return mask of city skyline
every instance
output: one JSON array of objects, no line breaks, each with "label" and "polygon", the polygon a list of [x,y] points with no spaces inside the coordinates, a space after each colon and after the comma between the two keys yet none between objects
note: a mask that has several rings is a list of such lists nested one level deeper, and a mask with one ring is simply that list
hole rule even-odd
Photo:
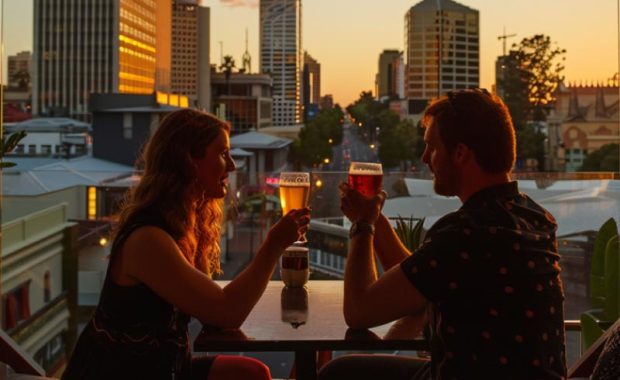
[{"label": "city skyline", "polygon": [[[494,82],[494,65],[496,57],[502,54],[502,42],[496,38],[504,32],[518,35],[508,40],[508,46],[534,34],[547,34],[562,48],[567,49],[564,75],[567,82],[603,82],[618,72],[618,0],[598,0],[596,6],[581,0],[564,0],[560,8],[557,1],[545,0],[460,0],[461,4],[480,10],[481,51],[480,85],[489,89]],[[344,106],[355,100],[361,91],[373,90],[379,55],[384,49],[404,50],[404,16],[407,10],[419,1],[395,0],[384,2],[377,0],[310,0],[302,2],[302,47],[322,64],[322,94],[332,94],[335,101]],[[245,47],[245,29],[249,30],[249,50],[255,63],[259,61],[258,0],[202,0],[202,4],[211,8],[211,63],[219,63],[221,55],[232,55],[239,66]],[[23,50],[32,50],[32,0],[3,0],[4,66],[7,56]]]}]

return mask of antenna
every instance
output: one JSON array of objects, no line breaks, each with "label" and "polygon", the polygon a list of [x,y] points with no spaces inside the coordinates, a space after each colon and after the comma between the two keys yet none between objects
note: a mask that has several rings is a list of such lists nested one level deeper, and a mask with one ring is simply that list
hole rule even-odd
[{"label": "antenna", "polygon": [[515,34],[511,34],[507,35],[506,33],[505,26],[503,30],[503,35],[498,36],[498,40],[503,40],[503,56],[506,56],[506,40],[509,38],[514,37],[517,35]]},{"label": "antenna", "polygon": [[223,41],[219,41],[220,47],[220,64],[223,64],[224,63],[223,58]]},{"label": "antenna", "polygon": [[250,74],[251,72],[251,56],[248,50],[248,30],[246,27],[245,36],[245,51],[242,57],[242,65],[244,72]]}]

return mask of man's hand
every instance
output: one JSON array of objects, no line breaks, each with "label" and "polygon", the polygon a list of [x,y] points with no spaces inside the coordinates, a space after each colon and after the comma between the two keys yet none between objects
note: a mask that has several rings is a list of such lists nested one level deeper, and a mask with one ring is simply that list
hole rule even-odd
[{"label": "man's hand", "polygon": [[352,188],[346,183],[342,182],[339,187],[341,194],[341,209],[346,217],[353,222],[360,220],[373,224],[376,222],[381,212],[387,194],[383,190],[372,198],[368,198]]}]

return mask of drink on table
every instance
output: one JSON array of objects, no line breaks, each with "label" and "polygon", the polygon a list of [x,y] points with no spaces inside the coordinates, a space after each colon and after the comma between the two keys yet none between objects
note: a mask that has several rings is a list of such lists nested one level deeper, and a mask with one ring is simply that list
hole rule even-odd
[{"label": "drink on table", "polygon": [[302,287],[307,283],[309,276],[309,262],[308,253],[309,251],[307,247],[293,245],[287,248],[281,257],[280,274],[282,280],[287,287]]},{"label": "drink on table", "polygon": [[349,169],[349,173],[348,182],[350,186],[362,194],[367,197],[373,197],[381,191],[383,174],[382,171],[382,165],[379,163],[352,162]]}]

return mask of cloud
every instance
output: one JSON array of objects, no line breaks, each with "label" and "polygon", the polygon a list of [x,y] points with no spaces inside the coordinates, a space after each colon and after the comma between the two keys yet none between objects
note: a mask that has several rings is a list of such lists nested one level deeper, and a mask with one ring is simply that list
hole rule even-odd
[{"label": "cloud", "polygon": [[227,6],[234,7],[240,7],[257,8],[259,4],[259,0],[220,0],[220,3]]}]

